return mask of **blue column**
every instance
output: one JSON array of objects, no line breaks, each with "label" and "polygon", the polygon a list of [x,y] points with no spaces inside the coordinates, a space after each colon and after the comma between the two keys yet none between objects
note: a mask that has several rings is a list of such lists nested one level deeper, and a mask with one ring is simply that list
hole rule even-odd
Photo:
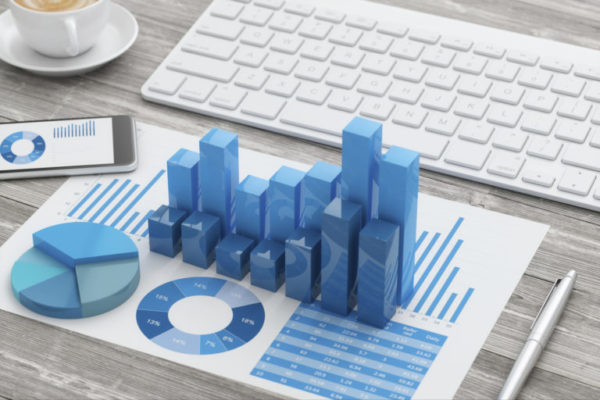
[{"label": "blue column", "polygon": [[234,200],[235,189],[239,182],[238,149],[238,136],[232,133],[213,128],[200,140],[200,169],[203,211],[219,217],[221,221],[221,235],[225,236],[230,233],[235,225],[235,204]]},{"label": "blue column", "polygon": [[182,251],[183,261],[206,269],[215,261],[215,248],[219,241],[220,237],[220,222],[218,218],[206,213],[196,211],[186,218],[182,224]]},{"label": "blue column", "polygon": [[355,117],[346,127],[343,131],[342,142],[342,170],[341,189],[343,198],[363,206],[365,211],[362,221],[363,225],[372,218],[377,217],[378,195],[378,171],[381,158],[382,138],[382,124],[359,117]]},{"label": "blue column", "polygon": [[269,211],[270,239],[283,243],[295,230],[300,224],[302,219],[303,205],[302,191],[304,172],[289,167],[283,166],[270,179],[268,192],[269,200]]},{"label": "blue column", "polygon": [[341,168],[338,166],[319,161],[308,171],[304,179],[304,226],[309,229],[320,230],[323,210],[335,197],[339,197],[341,190]]},{"label": "blue column", "polygon": [[181,225],[187,215],[187,212],[163,205],[148,218],[149,243],[150,250],[170,257],[175,257],[181,250],[182,245],[181,236]]},{"label": "blue column", "polygon": [[384,328],[387,323],[395,314],[397,302],[399,226],[377,219],[373,219],[360,231],[359,242],[358,271],[358,320],[379,328]]},{"label": "blue column", "polygon": [[272,240],[267,239],[260,242],[252,251],[250,257],[251,279],[251,284],[262,288],[275,292],[280,288],[284,281],[284,275],[285,261],[284,263],[285,248],[283,244]]},{"label": "blue column", "polygon": [[250,269],[250,253],[255,244],[253,240],[244,236],[235,234],[229,234],[217,245],[216,250],[217,273],[239,280],[243,279]]},{"label": "blue column", "polygon": [[236,233],[246,236],[253,239],[258,242],[264,239],[268,236],[267,199],[267,191],[270,184],[266,180],[249,175],[237,186],[235,198],[236,204]]},{"label": "blue column", "polygon": [[320,231],[303,228],[299,228],[286,240],[285,247],[285,270],[286,296],[305,302],[310,303],[319,295],[320,287],[321,238]]},{"label": "blue column", "polygon": [[416,236],[417,212],[419,177],[419,153],[398,147],[391,147],[382,159],[379,174],[380,189],[379,210],[379,218],[400,226],[399,259],[398,290],[398,304],[402,304],[411,296],[414,289],[414,275],[416,270],[414,259]]},{"label": "blue column", "polygon": [[169,205],[174,208],[181,209],[191,213],[200,209],[200,196],[199,171],[200,157],[198,153],[185,149],[180,149],[168,160],[167,166],[169,201]]},{"label": "blue column", "polygon": [[356,283],[358,252],[358,242],[361,225],[363,210],[361,205],[339,198],[335,198],[324,211],[322,221],[321,243],[322,251],[321,265],[322,269],[321,280],[321,304],[324,309],[344,315],[348,314],[356,304]]}]

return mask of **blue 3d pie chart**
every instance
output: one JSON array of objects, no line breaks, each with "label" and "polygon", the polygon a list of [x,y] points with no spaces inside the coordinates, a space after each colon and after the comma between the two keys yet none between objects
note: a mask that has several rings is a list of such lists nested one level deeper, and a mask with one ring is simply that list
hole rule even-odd
[{"label": "blue 3d pie chart", "polygon": [[46,149],[46,145],[44,140],[42,137],[35,133],[27,131],[20,131],[11,134],[4,139],[0,145],[0,154],[5,161],[14,164],[27,164],[35,161],[41,157]]}]

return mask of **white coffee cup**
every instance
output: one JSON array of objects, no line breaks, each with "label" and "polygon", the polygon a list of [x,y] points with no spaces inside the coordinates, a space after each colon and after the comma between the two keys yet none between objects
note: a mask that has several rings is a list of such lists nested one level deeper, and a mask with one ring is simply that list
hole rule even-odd
[{"label": "white coffee cup", "polygon": [[44,55],[57,58],[74,57],[87,51],[96,43],[101,33],[108,23],[110,12],[111,0],[100,0],[84,8],[55,12],[34,10],[21,6],[14,0],[10,0],[10,8],[18,30],[23,39],[31,48]]}]

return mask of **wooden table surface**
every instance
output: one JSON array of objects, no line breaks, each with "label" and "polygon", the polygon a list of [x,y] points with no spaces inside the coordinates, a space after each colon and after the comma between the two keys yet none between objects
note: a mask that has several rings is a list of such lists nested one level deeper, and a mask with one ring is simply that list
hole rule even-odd
[{"label": "wooden table surface", "polygon": [[[551,228],[457,393],[458,398],[493,398],[497,395],[528,333],[528,329],[555,278],[574,267],[579,274],[574,293],[556,330],[521,395],[525,399],[600,399],[600,213],[585,210],[427,171],[421,171],[421,192],[549,224]],[[169,108],[142,101],[139,88],[207,6],[210,0],[116,0],[132,11],[140,24],[140,35],[133,47],[123,56],[101,69],[80,77],[51,79],[35,76],[0,62],[0,120],[5,121],[129,114],[141,121],[200,135],[213,126],[239,133],[241,146],[308,163],[323,160],[340,163],[340,150],[269,133],[253,128]],[[265,399],[279,397],[190,368],[4,312],[0,310],[0,398],[13,399],[117,398],[121,399],[250,398]],[[600,49],[600,0],[540,0],[388,0],[381,2],[519,32]],[[4,243],[63,182],[62,178],[0,182],[0,244]],[[0,12],[8,6],[8,0],[0,0]]]}]

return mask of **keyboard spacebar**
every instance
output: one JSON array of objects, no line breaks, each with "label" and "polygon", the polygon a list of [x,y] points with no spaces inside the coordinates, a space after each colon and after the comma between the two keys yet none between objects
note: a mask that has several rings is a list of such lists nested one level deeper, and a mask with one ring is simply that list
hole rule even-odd
[{"label": "keyboard spacebar", "polygon": [[281,114],[280,121],[283,123],[334,135],[341,136],[343,130],[352,119],[354,115],[320,106],[315,106],[310,104],[300,103],[290,103],[285,108]]}]

